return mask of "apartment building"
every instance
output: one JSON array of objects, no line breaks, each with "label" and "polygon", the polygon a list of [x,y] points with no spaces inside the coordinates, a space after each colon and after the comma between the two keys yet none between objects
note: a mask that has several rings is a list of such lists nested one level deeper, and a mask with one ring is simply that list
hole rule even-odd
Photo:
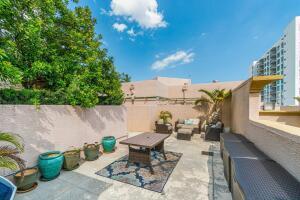
[{"label": "apartment building", "polygon": [[300,95],[300,29],[300,17],[296,16],[288,25],[285,29],[283,35],[259,60],[255,61],[251,64],[250,69],[251,76],[276,75],[283,75],[285,79],[272,83],[274,84],[267,85],[262,92],[261,97],[262,102],[267,103],[273,103],[280,106],[294,105],[298,105],[298,101],[293,98]]}]

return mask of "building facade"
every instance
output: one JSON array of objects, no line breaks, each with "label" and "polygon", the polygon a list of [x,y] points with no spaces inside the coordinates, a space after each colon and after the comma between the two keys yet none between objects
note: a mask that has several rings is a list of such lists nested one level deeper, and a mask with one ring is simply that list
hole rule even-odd
[{"label": "building facade", "polygon": [[298,101],[293,98],[299,96],[300,96],[300,32],[300,18],[298,15],[286,28],[283,35],[259,60],[255,61],[251,64],[250,69],[251,76],[278,75],[283,75],[285,79],[272,83],[274,84],[267,85],[262,92],[261,96],[262,102],[267,103],[273,103],[280,106],[298,105]]}]

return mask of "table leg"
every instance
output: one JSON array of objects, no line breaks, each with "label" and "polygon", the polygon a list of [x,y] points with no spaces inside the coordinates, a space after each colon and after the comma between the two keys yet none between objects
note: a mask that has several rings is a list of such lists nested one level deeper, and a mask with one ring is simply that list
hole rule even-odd
[{"label": "table leg", "polygon": [[154,172],[151,161],[151,149],[149,148],[147,148],[148,158],[148,165],[150,169],[150,173],[153,174],[154,174]]},{"label": "table leg", "polygon": [[164,147],[164,141],[163,141],[154,148],[159,151],[159,152],[163,154],[165,160],[167,160],[167,158],[165,154]]}]

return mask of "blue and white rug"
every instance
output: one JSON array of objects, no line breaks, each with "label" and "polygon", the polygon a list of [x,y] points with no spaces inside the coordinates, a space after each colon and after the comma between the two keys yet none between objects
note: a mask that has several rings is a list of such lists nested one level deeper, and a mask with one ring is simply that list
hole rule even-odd
[{"label": "blue and white rug", "polygon": [[181,153],[170,152],[168,151],[165,152],[167,159],[166,161],[162,154],[153,150],[151,153],[152,159],[152,166],[155,174],[151,174],[149,167],[142,164],[135,163],[131,163],[127,169],[126,167],[127,161],[129,156],[127,155],[115,161],[106,167],[95,173],[98,175],[129,184],[146,189],[157,192],[162,192],[165,185],[174,168],[175,168],[182,155]]}]

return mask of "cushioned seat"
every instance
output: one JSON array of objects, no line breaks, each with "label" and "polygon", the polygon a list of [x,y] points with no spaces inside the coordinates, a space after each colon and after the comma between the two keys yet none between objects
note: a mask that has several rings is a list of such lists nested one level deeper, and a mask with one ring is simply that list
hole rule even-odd
[{"label": "cushioned seat", "polygon": [[262,160],[239,158],[235,158],[232,162],[233,185],[232,194],[234,199],[239,199],[272,200],[276,199],[285,200],[293,200],[300,199],[300,183],[290,174],[282,167],[277,163],[273,161],[266,160]]},{"label": "cushioned seat", "polygon": [[182,128],[178,130],[177,135],[177,139],[182,140],[191,140],[192,133],[192,129],[186,129]]},{"label": "cushioned seat", "polygon": [[220,153],[222,158],[223,158],[224,144],[226,142],[239,142],[252,143],[249,140],[242,135],[233,133],[221,133],[220,136]]},{"label": "cushioned seat", "polygon": [[232,188],[232,180],[231,167],[232,165],[231,160],[235,158],[244,158],[262,160],[271,160],[269,157],[255,147],[252,143],[232,142],[226,141],[224,144],[223,160],[224,168],[224,174],[229,186],[230,191]]}]

